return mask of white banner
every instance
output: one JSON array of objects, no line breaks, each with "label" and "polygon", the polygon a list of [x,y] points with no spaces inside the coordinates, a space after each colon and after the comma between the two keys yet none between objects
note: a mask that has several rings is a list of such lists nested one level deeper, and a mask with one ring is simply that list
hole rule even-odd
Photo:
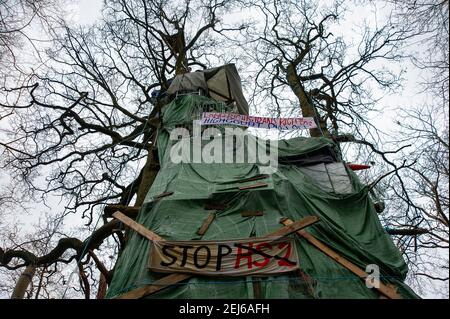
[{"label": "white banner", "polygon": [[217,113],[206,112],[202,114],[201,125],[233,125],[249,127],[284,130],[303,129],[311,129],[317,127],[313,117],[297,118],[274,118],[260,117],[230,113]]},{"label": "white banner", "polygon": [[220,275],[233,276],[260,275],[270,275],[298,270],[299,266],[297,251],[294,240],[290,238],[275,239],[268,237],[243,239],[211,241],[202,241],[198,240],[188,241],[152,241],[150,250],[149,269],[158,272],[177,272],[216,276]]}]

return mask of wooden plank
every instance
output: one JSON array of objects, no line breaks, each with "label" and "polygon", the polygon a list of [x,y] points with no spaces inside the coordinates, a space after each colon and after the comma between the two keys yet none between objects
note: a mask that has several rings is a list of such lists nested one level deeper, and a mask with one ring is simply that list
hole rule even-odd
[{"label": "wooden plank", "polygon": [[242,179],[237,181],[229,182],[232,183],[243,183],[251,181],[259,180],[268,178],[270,176],[266,174],[262,174],[253,177]]},{"label": "wooden plank", "polygon": [[266,183],[257,183],[255,184],[250,185],[246,186],[243,186],[239,187],[239,190],[244,190],[258,188],[265,187],[269,185]]},{"label": "wooden plank", "polygon": [[244,186],[238,186],[240,187],[235,186],[221,189],[217,189],[217,192],[222,192],[236,189],[237,190],[244,190],[258,188],[265,187],[269,185],[266,183],[255,183],[255,184]]},{"label": "wooden plank", "polygon": [[261,174],[263,175],[259,175],[254,177],[248,178],[241,180],[238,181],[238,183],[242,183],[252,181],[268,178],[270,176],[266,174]]},{"label": "wooden plank", "polygon": [[265,174],[260,174],[262,175],[257,175],[257,176],[244,179],[237,181],[237,183],[242,183],[252,181],[258,180],[265,179],[269,177],[269,175]]},{"label": "wooden plank", "polygon": [[151,231],[142,225],[136,222],[130,218],[121,213],[121,212],[118,211],[111,215],[119,220],[132,229],[144,237],[152,241],[159,241],[164,240],[164,239],[155,233]]},{"label": "wooden plank", "polygon": [[105,205],[104,212],[106,217],[111,217],[114,212],[119,211],[125,215],[133,219],[135,219],[137,216],[140,210],[141,206],[128,206],[122,205],[113,204],[109,205]]},{"label": "wooden plank", "polygon": [[[225,186],[229,184],[239,184],[258,180],[265,179],[269,177],[269,175],[265,174],[261,174],[256,176],[242,179],[239,180],[235,180],[227,182],[221,183],[222,186]],[[236,186],[235,187],[227,188],[224,189],[230,189],[237,188]]]},{"label": "wooden plank", "polygon": [[192,277],[192,275],[188,274],[179,273],[175,273],[164,277],[156,281],[149,285],[144,286],[133,290],[115,297],[114,299],[137,299],[155,293],[172,285]]},{"label": "wooden plank", "polygon": [[[164,277],[156,281],[149,285],[144,286],[115,297],[114,299],[137,299],[154,293],[193,276],[189,274],[175,273]],[[113,218],[114,217],[146,238],[153,241],[154,240],[160,241],[165,240],[155,233],[121,213],[118,211],[113,214]]]},{"label": "wooden plank", "polygon": [[202,234],[203,236],[215,218],[215,213],[209,213],[207,217],[204,221],[200,228],[198,229],[197,234],[202,236]]},{"label": "wooden plank", "polygon": [[264,215],[263,211],[243,211],[242,213],[241,211],[241,216],[244,217],[262,216]]},{"label": "wooden plank", "polygon": [[[275,237],[284,237],[289,235],[295,232],[311,225],[319,221],[319,217],[315,216],[307,216],[297,221],[289,224],[284,227],[277,230],[266,235],[266,236]],[[279,222],[283,222],[284,219],[283,219]]]},{"label": "wooden plank", "polygon": [[166,197],[171,195],[175,192],[165,192],[163,193],[162,193],[153,197],[154,200],[158,200],[164,197]]},{"label": "wooden plank", "polygon": [[[362,279],[365,280],[369,274],[362,269],[345,258],[341,256],[326,245],[320,241],[311,234],[304,230],[300,230],[296,233],[304,238],[311,244],[327,255],[333,259],[341,265],[355,274]],[[401,295],[399,295],[395,288],[391,286],[385,284],[380,281],[379,288],[373,287],[384,295],[392,299],[402,299]],[[291,219],[285,219],[280,222],[285,226],[295,224]]]}]

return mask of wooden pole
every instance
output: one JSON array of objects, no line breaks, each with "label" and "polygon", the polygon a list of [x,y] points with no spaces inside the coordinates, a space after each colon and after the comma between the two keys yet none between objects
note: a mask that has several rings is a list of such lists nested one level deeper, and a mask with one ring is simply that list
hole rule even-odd
[{"label": "wooden pole", "polygon": [[140,224],[118,211],[111,215],[126,225],[134,230],[144,237],[152,241],[160,241],[164,239],[148,229],[144,226]]},{"label": "wooden pole", "polygon": [[[340,255],[336,252],[320,241],[311,234],[304,230],[298,230],[297,233],[300,236],[304,238],[311,244],[318,249],[333,259],[338,263],[365,281],[369,274],[359,267]],[[398,290],[394,287],[384,284],[380,280],[379,287],[373,287],[385,296],[391,299],[402,299],[401,295],[395,290]],[[292,225],[294,222],[291,220],[286,218],[280,222],[285,225]]]},{"label": "wooden pole", "polygon": [[193,276],[189,274],[175,273],[164,277],[152,283],[152,284],[141,287],[120,295],[113,299],[138,299],[143,297],[154,293],[174,284],[183,281]]}]

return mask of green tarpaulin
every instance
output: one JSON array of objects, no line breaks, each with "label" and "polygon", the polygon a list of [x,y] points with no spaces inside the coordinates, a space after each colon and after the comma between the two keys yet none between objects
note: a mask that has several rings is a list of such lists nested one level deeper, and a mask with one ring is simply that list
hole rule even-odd
[{"label": "green tarpaulin", "polygon": [[[357,176],[347,169],[349,187],[345,193],[337,193],[325,187],[315,176],[301,166],[280,164],[275,170],[268,170],[268,165],[263,163],[171,163],[168,155],[171,148],[176,142],[169,139],[170,131],[180,124],[189,126],[204,103],[211,104],[211,100],[198,96],[181,96],[165,107],[163,117],[163,124],[159,131],[158,146],[161,168],[148,194],[136,221],[168,240],[218,240],[259,237],[282,227],[279,220],[285,216],[295,221],[309,215],[320,216],[320,221],[306,230],[340,254],[363,269],[368,265],[375,264],[379,266],[383,282],[395,285],[403,298],[417,298],[416,294],[403,283],[407,272],[407,267],[400,253],[380,223],[366,186],[362,185]],[[285,275],[257,278],[251,276],[234,278],[218,277],[195,277],[155,293],[149,298],[254,298],[254,287],[251,281],[260,280],[261,298],[380,298],[378,290],[367,288],[364,281],[310,244],[304,239],[292,234],[296,241],[302,274],[295,272]],[[149,241],[133,231],[115,267],[113,279],[106,296],[112,298],[133,289],[149,284],[167,275],[149,272],[148,267]],[[324,138],[299,138],[278,142],[278,156],[307,154],[325,147],[335,148],[333,142]],[[210,212],[205,209],[205,203],[227,204],[226,208],[216,212],[216,217],[203,236],[195,234]],[[264,216],[242,217],[241,211],[263,211]],[[251,185],[257,183],[268,183],[265,187],[243,190],[239,190],[239,186]],[[165,192],[174,193],[158,200],[153,197]],[[262,174],[266,174],[255,182],[245,180]],[[220,141],[224,136],[216,136],[215,142]],[[215,104],[219,111],[223,105]]]}]

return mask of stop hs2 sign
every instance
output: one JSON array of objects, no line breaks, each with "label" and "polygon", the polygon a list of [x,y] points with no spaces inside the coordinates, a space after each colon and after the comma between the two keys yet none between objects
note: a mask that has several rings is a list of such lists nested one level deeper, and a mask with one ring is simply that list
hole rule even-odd
[{"label": "stop hs2 sign", "polygon": [[264,237],[260,238],[254,238],[220,241],[153,241],[150,246],[149,269],[156,272],[177,272],[217,276],[223,275],[227,276],[270,275],[298,270],[299,266],[297,251],[294,240],[289,238],[279,238]]}]

